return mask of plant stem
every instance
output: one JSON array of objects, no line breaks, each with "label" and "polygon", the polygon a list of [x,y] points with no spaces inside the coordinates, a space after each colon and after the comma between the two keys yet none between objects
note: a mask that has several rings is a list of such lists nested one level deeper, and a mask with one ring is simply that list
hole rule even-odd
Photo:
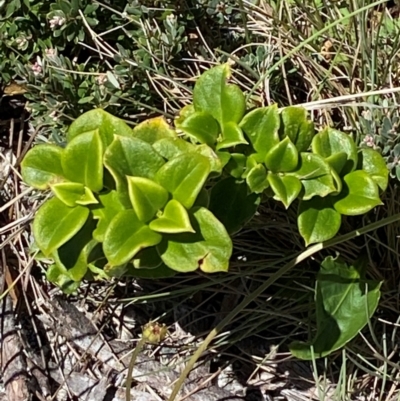
[{"label": "plant stem", "polygon": [[231,322],[232,319],[276,281],[296,265],[319,251],[344,242],[364,234],[400,220],[400,213],[368,225],[362,228],[322,243],[319,243],[310,247],[282,267],[263,284],[255,290],[249,295],[226,316],[209,334],[193,355],[180,376],[168,400],[169,401],[174,401],[188,375],[197,361],[217,334],[221,332],[224,327]]},{"label": "plant stem", "polygon": [[146,341],[146,338],[143,334],[140,340],[137,344],[135,349],[132,354],[129,365],[127,374],[126,383],[126,401],[131,401],[130,394],[131,391],[132,377],[133,368],[135,364],[138,355],[142,349]]}]

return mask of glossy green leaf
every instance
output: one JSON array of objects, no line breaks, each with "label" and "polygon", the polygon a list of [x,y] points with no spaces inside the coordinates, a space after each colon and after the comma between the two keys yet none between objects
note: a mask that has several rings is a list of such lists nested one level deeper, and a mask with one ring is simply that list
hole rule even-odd
[{"label": "glossy green leaf", "polygon": [[230,159],[231,155],[229,151],[216,151],[216,153],[221,162],[222,168],[223,168],[226,166]]},{"label": "glossy green leaf", "polygon": [[361,149],[359,156],[359,168],[367,172],[383,192],[387,188],[388,182],[389,171],[387,167],[386,163],[380,153],[372,149]]},{"label": "glossy green leaf", "polygon": [[144,141],[137,138],[132,138],[116,136],[113,142],[107,149],[104,156],[106,168],[110,171],[116,182],[117,188],[121,201],[126,208],[131,207],[128,191],[126,176],[130,176],[141,177],[150,179],[154,179],[157,172],[165,163],[164,159],[155,151],[151,145]]},{"label": "glossy green leaf", "polygon": [[300,179],[304,189],[302,197],[303,200],[309,200],[315,196],[324,197],[338,190],[337,185],[330,166],[322,156],[315,154],[304,152],[300,154],[298,168],[288,174]]},{"label": "glossy green leaf", "polygon": [[55,263],[63,267],[70,278],[75,281],[81,281],[84,277],[88,269],[89,255],[91,251],[97,242],[92,239],[92,233],[96,224],[94,220],[89,218],[81,229],[68,241],[56,250],[53,255]]},{"label": "glossy green leaf", "polygon": [[99,204],[94,206],[92,209],[94,219],[98,221],[96,228],[93,232],[93,238],[100,242],[104,242],[105,233],[108,227],[112,220],[120,211],[124,210],[123,206],[119,199],[118,193],[115,191],[110,191],[104,194],[101,194],[98,196]]},{"label": "glossy green leaf", "polygon": [[299,152],[304,152],[308,150],[315,134],[314,123],[307,119],[307,110],[301,107],[291,106],[283,109],[281,113],[282,123],[281,127],[282,131],[281,136],[284,138],[289,137],[291,141],[296,147]]},{"label": "glossy green leaf", "polygon": [[246,108],[244,95],[238,86],[231,84],[227,84],[227,80],[230,75],[230,68],[227,63],[210,69],[204,72],[197,80],[193,93],[193,104],[196,112],[204,112],[213,116],[219,123],[222,128],[228,123],[239,123],[243,116]]},{"label": "glossy green leaf", "polygon": [[199,154],[192,153],[194,154],[184,154],[168,162],[160,168],[156,175],[155,180],[172,194],[173,198],[180,202],[184,206],[188,209],[192,207],[210,172],[210,164],[207,158]]},{"label": "glossy green leaf", "polygon": [[266,155],[264,160],[267,168],[273,172],[289,172],[295,169],[298,165],[299,155],[297,150],[295,146],[287,136],[286,138],[269,150]]},{"label": "glossy green leaf", "polygon": [[177,137],[178,138],[164,138],[157,141],[153,143],[153,147],[161,156],[167,160],[170,160],[183,154],[197,151],[196,150],[196,146],[182,139]]},{"label": "glossy green leaf", "polygon": [[78,289],[80,285],[80,281],[74,281],[67,273],[66,269],[62,266],[54,263],[47,268],[46,275],[47,280],[52,283],[56,285],[66,294],[72,294]]},{"label": "glossy green leaf", "polygon": [[231,153],[231,157],[229,161],[225,167],[225,170],[233,177],[237,178],[241,178],[242,177],[245,170],[246,166],[247,157],[244,155],[240,153]]},{"label": "glossy green leaf", "polygon": [[91,190],[98,193],[103,187],[103,145],[98,130],[86,132],[76,137],[70,141],[64,150],[61,161],[65,177],[71,181],[83,184]]},{"label": "glossy green leaf", "polygon": [[156,245],[160,242],[162,238],[160,234],[154,232],[146,225],[140,221],[133,210],[125,210],[120,212],[113,218],[106,231],[103,246],[104,253],[111,267],[120,266],[130,261],[141,249]]},{"label": "glossy green leaf", "polygon": [[270,172],[268,175],[268,181],[274,194],[274,199],[281,201],[285,205],[286,209],[290,206],[293,201],[297,198],[300,192],[302,187],[301,183],[299,179],[293,176],[284,176]]},{"label": "glossy green leaf", "polygon": [[157,232],[171,234],[189,232],[194,232],[193,228],[192,228],[188,213],[182,204],[180,204],[177,200],[171,199],[167,204],[162,214],[160,214],[158,218],[150,222],[149,226],[152,230]]},{"label": "glossy green leaf", "polygon": [[199,145],[195,145],[188,142],[180,138],[165,138],[154,143],[153,148],[163,157],[168,160],[170,160],[181,155],[189,153],[197,153],[207,157],[210,163],[210,171],[218,174],[222,172],[222,163],[216,152],[212,148],[205,144]]},{"label": "glossy green leaf", "polygon": [[142,140],[150,144],[153,144],[157,141],[164,138],[176,138],[177,136],[176,132],[170,127],[163,117],[158,117],[146,120],[137,125],[133,130],[133,135],[137,138]]},{"label": "glossy green leaf", "polygon": [[197,145],[195,149],[195,152],[201,155],[206,157],[208,159],[210,166],[210,172],[212,173],[216,173],[213,175],[218,175],[222,172],[223,166],[223,164],[217,153],[212,148],[205,144],[201,144],[203,145]]},{"label": "glossy green leaf", "polygon": [[249,187],[251,192],[256,193],[261,193],[270,186],[267,177],[267,171],[263,164],[258,164],[251,169],[247,175],[246,180],[247,184]]},{"label": "glossy green leaf", "polygon": [[278,132],[280,125],[280,121],[277,104],[267,107],[258,108],[246,114],[240,123],[240,126],[247,136],[256,152],[260,154],[264,160],[268,151],[278,144],[280,141]]},{"label": "glossy green leaf", "polygon": [[80,230],[87,220],[89,213],[89,209],[82,206],[77,206],[72,208],[67,206],[57,198],[52,198],[44,203],[37,212],[33,224],[33,232],[36,243],[42,252],[47,256],[51,254],[58,248],[64,244],[69,240]]},{"label": "glossy green leaf", "polygon": [[168,198],[168,192],[161,186],[155,182],[146,178],[138,177],[131,177],[127,176],[129,196],[134,210],[140,221],[147,222],[153,218],[160,209],[162,209],[167,202]]},{"label": "glossy green leaf", "polygon": [[247,157],[246,164],[246,170],[243,176],[245,177],[251,169],[264,162],[264,159],[261,154],[257,153],[253,153]]},{"label": "glossy green leaf", "polygon": [[[329,158],[338,153],[345,152],[347,156],[347,160],[341,170],[336,172],[342,176],[354,170],[357,166],[358,155],[357,154],[357,148],[353,140],[349,135],[331,128],[327,128],[314,136],[312,143],[312,152],[318,154],[324,158]],[[336,158],[335,161],[332,165],[332,167],[339,168],[340,164],[338,164]]]},{"label": "glossy green leaf", "polygon": [[233,234],[240,230],[255,214],[260,201],[260,196],[256,194],[252,194],[248,195],[248,188],[246,182],[238,182],[232,177],[230,177],[217,182],[211,190],[210,203],[209,209],[224,225],[229,233]]},{"label": "glossy green leaf", "polygon": [[362,170],[356,170],[344,176],[342,193],[334,198],[334,208],[340,213],[344,215],[358,215],[366,213],[375,207],[383,204],[379,197],[379,190],[378,186],[366,171]]},{"label": "glossy green leaf", "polygon": [[63,182],[56,184],[52,185],[51,188],[56,197],[65,203],[67,206],[72,207],[76,206],[77,204],[82,205],[97,204],[98,202],[90,189],[79,183],[69,182]]},{"label": "glossy green leaf", "polygon": [[209,210],[200,207],[192,209],[191,214],[191,223],[196,233],[187,233],[163,236],[163,240],[157,247],[162,259],[167,266],[174,270],[184,272],[194,271],[198,268],[208,273],[224,271],[228,271],[229,262],[232,252],[232,242],[225,228]]},{"label": "glossy green leaf", "polygon": [[323,242],[332,238],[336,235],[340,228],[341,224],[341,217],[340,213],[336,211],[332,205],[330,197],[324,198],[316,197],[307,201],[300,201],[298,213],[298,229],[307,246],[313,243]]},{"label": "glossy green leaf", "polygon": [[342,347],[352,339],[365,327],[377,308],[380,296],[381,283],[364,278],[360,267],[349,266],[331,257],[327,257],[321,265],[316,284],[316,317],[317,331],[311,343],[294,342],[290,347],[292,354],[298,358],[308,360],[326,356]]},{"label": "glossy green leaf", "polygon": [[62,169],[61,160],[63,149],[54,145],[42,144],[36,146],[27,152],[21,163],[21,171],[22,177],[25,183],[35,188],[43,190],[48,188],[52,184],[62,181],[64,178],[64,174]]},{"label": "glossy green leaf", "polygon": [[347,162],[348,158],[348,156],[346,152],[337,152],[328,157],[324,159],[339,175],[341,171],[342,171]]},{"label": "glossy green leaf", "polygon": [[67,136],[68,142],[72,141],[72,139],[84,133],[91,131],[98,130],[102,141],[104,150],[110,145],[114,138],[115,135],[132,137],[132,129],[122,120],[112,115],[101,109],[94,109],[83,114],[72,123],[68,131]]},{"label": "glossy green leaf", "polygon": [[236,123],[230,122],[224,124],[222,128],[222,137],[218,138],[218,142],[216,148],[218,150],[233,147],[242,144],[246,144],[248,143],[244,137],[243,131],[241,129]]},{"label": "glossy green leaf", "polygon": [[193,110],[193,112],[185,116],[181,115],[181,117],[175,120],[175,125],[176,127],[192,137],[198,142],[214,147],[217,141],[218,136],[220,132],[220,128],[217,120],[210,114],[206,112],[198,111],[197,112]]}]

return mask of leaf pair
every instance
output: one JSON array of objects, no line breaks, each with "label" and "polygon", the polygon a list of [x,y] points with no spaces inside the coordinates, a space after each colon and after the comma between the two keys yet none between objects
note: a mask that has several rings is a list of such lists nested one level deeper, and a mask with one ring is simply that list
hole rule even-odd
[{"label": "leaf pair", "polygon": [[230,76],[230,70],[229,65],[225,64],[213,68],[203,73],[197,81],[193,93],[193,105],[183,109],[180,116],[175,123],[177,127],[189,135],[195,138],[198,142],[206,144],[217,149],[223,149],[235,146],[241,144],[247,144],[242,131],[238,124],[241,120],[246,110],[245,98],[242,92],[238,86],[233,84],[228,84],[227,81]]},{"label": "leaf pair", "polygon": [[368,322],[378,306],[381,283],[370,280],[366,280],[363,276],[364,264],[361,259],[355,266],[349,266],[331,257],[327,257],[322,263],[317,279],[315,300],[316,304],[316,317],[317,331],[312,343],[295,342],[291,344],[290,348],[293,355],[301,359],[309,360],[326,356],[342,347],[357,335]]}]

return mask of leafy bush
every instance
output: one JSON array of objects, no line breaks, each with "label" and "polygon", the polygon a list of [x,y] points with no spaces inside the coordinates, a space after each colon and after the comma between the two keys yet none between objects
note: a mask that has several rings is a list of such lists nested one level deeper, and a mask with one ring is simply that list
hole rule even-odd
[{"label": "leafy bush", "polygon": [[245,96],[238,86],[226,82],[230,74],[229,65],[222,65],[206,71],[198,80],[194,88],[193,104],[184,108],[175,122],[176,129],[172,129],[162,117],[150,119],[131,129],[121,120],[99,109],[87,112],[74,121],[69,130],[66,148],[48,144],[38,145],[28,152],[22,163],[22,176],[26,183],[40,190],[51,189],[55,197],[44,203],[37,213],[33,226],[35,240],[43,255],[55,261],[47,272],[49,280],[58,284],[67,292],[74,290],[83,278],[130,275],[157,277],[201,269],[206,272],[227,271],[232,250],[231,235],[240,230],[255,213],[263,197],[274,198],[288,208],[298,198],[298,227],[306,245],[327,240],[335,236],[341,226],[341,215],[361,215],[381,204],[379,193],[387,187],[388,172],[382,156],[371,148],[358,150],[350,136],[328,127],[316,134],[312,121],[308,120],[304,108],[290,107],[279,112],[276,106],[263,107],[246,112]]}]

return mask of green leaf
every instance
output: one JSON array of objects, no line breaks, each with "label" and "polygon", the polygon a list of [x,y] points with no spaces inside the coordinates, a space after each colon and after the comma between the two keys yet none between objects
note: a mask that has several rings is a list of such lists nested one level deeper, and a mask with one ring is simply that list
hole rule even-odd
[{"label": "green leaf", "polygon": [[65,177],[71,181],[83,184],[96,193],[103,188],[103,145],[98,130],[94,131],[86,132],[76,137],[70,141],[64,150],[61,160]]},{"label": "green leaf", "polygon": [[180,117],[175,120],[175,126],[182,131],[192,137],[198,142],[214,147],[217,141],[220,130],[217,120],[210,114],[206,112],[195,112],[194,108],[192,113],[186,115],[181,113]]},{"label": "green leaf", "polygon": [[161,186],[155,182],[146,178],[138,177],[131,177],[127,176],[128,184],[128,190],[130,199],[134,210],[140,221],[147,222],[153,218],[159,210],[163,208],[168,199],[168,192]]},{"label": "green leaf", "polygon": [[240,123],[240,126],[248,137],[255,151],[261,155],[263,159],[264,159],[269,150],[278,144],[280,140],[278,132],[280,125],[280,120],[277,106],[276,104],[268,107],[258,108],[246,114]]},{"label": "green leaf", "polygon": [[347,162],[348,158],[348,156],[346,152],[337,152],[339,153],[335,153],[328,157],[324,159],[337,173],[338,174],[342,171]]},{"label": "green leaf", "polygon": [[140,221],[133,210],[125,210],[118,213],[111,222],[106,230],[105,237],[103,244],[103,249],[104,253],[107,258],[110,267],[120,266],[128,262],[142,249],[148,247],[156,245],[160,242],[162,238],[160,234],[154,232],[146,225]]},{"label": "green leaf", "polygon": [[340,213],[344,215],[360,215],[366,213],[375,207],[383,204],[379,197],[379,189],[377,185],[367,172],[362,170],[354,171],[344,176],[344,182],[342,192],[337,196],[332,199],[334,199],[333,204],[335,209]]},{"label": "green leaf", "polygon": [[93,233],[93,238],[99,242],[104,242],[105,233],[108,227],[115,215],[124,209],[119,199],[118,193],[115,191],[110,191],[104,194],[101,194],[98,196],[99,204],[94,206],[92,209],[94,219],[98,220],[97,226]]},{"label": "green leaf", "polygon": [[172,198],[167,204],[162,214],[160,214],[158,218],[150,222],[149,226],[152,230],[157,232],[171,234],[189,232],[194,232],[193,228],[192,228],[188,213],[182,204]]},{"label": "green leaf", "polygon": [[193,93],[193,101],[195,112],[204,112],[209,114],[217,120],[222,128],[228,123],[239,123],[243,116],[246,108],[244,95],[238,86],[226,82],[230,75],[230,68],[228,64],[224,64],[210,69],[202,74],[197,81]]},{"label": "green leaf", "polygon": [[220,173],[222,172],[222,163],[220,159],[217,154],[212,148],[205,144],[199,145],[194,145],[182,139],[178,138],[166,138],[158,141],[153,144],[153,148],[163,157],[168,160],[170,160],[183,154],[190,153],[197,153],[207,157],[210,163],[211,172]]},{"label": "green leaf", "polygon": [[205,144],[201,144],[203,145],[197,145],[195,148],[195,152],[201,155],[206,157],[208,159],[210,166],[210,172],[212,173],[216,173],[213,176],[218,175],[222,172],[223,166],[223,164],[221,160],[218,156],[218,155],[212,148]]},{"label": "green leaf", "polygon": [[295,169],[298,165],[299,155],[297,150],[295,146],[287,136],[286,138],[272,148],[267,153],[265,157],[265,163],[268,169],[274,172],[289,172]]},{"label": "green leaf", "polygon": [[107,71],[106,75],[107,77],[107,81],[111,83],[116,89],[121,89],[120,87],[120,83],[119,83],[117,78],[116,77],[111,71]]},{"label": "green leaf", "polygon": [[114,138],[114,135],[125,136],[131,137],[133,135],[132,130],[124,121],[112,115],[101,109],[94,109],[83,114],[72,123],[67,134],[67,141],[69,142],[74,138],[86,132],[98,130],[102,141],[104,150],[110,145]]},{"label": "green leaf", "polygon": [[292,354],[298,358],[308,360],[326,356],[342,347],[352,339],[365,327],[377,308],[380,296],[381,283],[363,278],[358,267],[348,266],[331,257],[327,257],[323,262],[317,278],[316,289],[316,306],[317,332],[312,342],[308,344],[300,342],[292,343],[290,347]]},{"label": "green leaf", "polygon": [[218,142],[216,148],[218,150],[233,147],[242,144],[248,144],[244,137],[243,133],[239,126],[235,123],[226,123],[223,127],[222,131],[223,131],[222,137],[218,138]]},{"label": "green leaf", "polygon": [[313,243],[324,242],[334,237],[340,229],[341,223],[341,215],[333,207],[330,197],[324,198],[316,197],[307,201],[300,201],[298,213],[298,225],[299,231],[307,246]]},{"label": "green leaf", "polygon": [[287,210],[293,201],[297,198],[301,190],[301,183],[299,179],[293,176],[283,176],[269,172],[268,177],[268,181],[274,194],[274,199],[281,201],[285,206]]},{"label": "green leaf", "polygon": [[301,107],[291,106],[283,109],[281,113],[282,123],[281,127],[282,129],[282,138],[289,137],[292,143],[294,143],[299,152],[304,152],[308,150],[310,146],[315,133],[313,121],[307,120],[307,110]]},{"label": "green leaf", "polygon": [[133,135],[137,138],[142,140],[150,144],[153,144],[161,139],[168,138],[177,138],[177,134],[168,124],[163,117],[157,117],[150,119],[146,120],[137,125],[133,130]]},{"label": "green leaf", "polygon": [[113,142],[107,149],[104,156],[104,163],[114,178],[121,201],[126,208],[130,208],[131,204],[128,193],[126,176],[143,177],[143,178],[154,179],[157,172],[164,164],[164,160],[153,148],[150,144],[137,138],[132,138],[116,136]]},{"label": "green leaf", "polygon": [[316,154],[303,152],[300,155],[298,168],[291,172],[287,173],[287,175],[291,175],[301,180],[304,190],[302,197],[303,200],[308,200],[316,196],[324,197],[331,193],[335,192],[338,189],[330,166],[324,158]]},{"label": "green leaf", "polygon": [[92,240],[92,234],[96,224],[94,220],[89,218],[81,229],[71,239],[56,250],[53,254],[54,260],[56,264],[65,269],[67,275],[74,281],[81,281],[84,277],[87,271],[88,267],[89,254],[97,243],[98,242]]},{"label": "green leaf", "polygon": [[156,175],[155,180],[172,194],[173,198],[180,202],[184,206],[188,209],[192,207],[210,172],[210,164],[207,158],[199,154],[192,153],[194,154],[184,154],[168,162],[160,168]]},{"label": "green leaf", "polygon": [[35,188],[43,190],[48,188],[51,184],[59,182],[64,179],[64,174],[62,169],[61,160],[63,149],[55,145],[44,144],[38,145],[28,151],[21,163],[21,171],[22,177],[25,183]]},{"label": "green leaf", "polygon": [[246,180],[247,184],[249,187],[251,192],[257,193],[261,193],[270,186],[267,177],[267,171],[263,164],[258,164],[252,168],[247,175]]},{"label": "green leaf", "polygon": [[[347,156],[347,160],[341,170],[336,172],[341,176],[342,176],[354,170],[357,166],[358,155],[357,154],[357,148],[353,140],[349,135],[331,128],[327,128],[320,132],[313,138],[312,145],[312,152],[318,154],[329,161],[332,156],[338,153],[345,152]],[[333,168],[340,168],[340,164],[336,158],[331,164]]]},{"label": "green leaf", "polygon": [[77,204],[85,206],[91,204],[97,204],[98,202],[90,189],[79,183],[67,182],[64,182],[52,185],[51,188],[56,197],[65,203],[67,206],[72,207],[76,206]]},{"label": "green leaf", "polygon": [[65,268],[57,264],[53,264],[48,267],[46,273],[46,277],[48,281],[56,285],[66,294],[72,294],[78,289],[80,285],[80,281],[75,281],[69,277]]},{"label": "green leaf", "polygon": [[153,147],[161,156],[167,160],[170,160],[183,154],[197,151],[196,150],[196,146],[180,138],[176,137],[177,138],[164,138],[157,141],[153,143]]},{"label": "green leaf", "polygon": [[191,223],[196,233],[189,233],[170,235],[165,236],[163,240],[158,246],[159,253],[164,263],[173,270],[184,272],[194,271],[198,268],[208,273],[223,271],[227,271],[229,266],[229,262],[232,252],[232,242],[225,228],[210,211],[202,207],[192,209],[191,214]]},{"label": "green leaf", "polygon": [[226,170],[231,176],[239,179],[243,176],[246,166],[247,157],[244,155],[240,153],[231,153],[231,157],[225,168]]},{"label": "green leaf", "polygon": [[260,201],[260,196],[256,194],[252,194],[248,195],[248,188],[246,182],[238,182],[232,177],[230,177],[217,182],[211,190],[210,203],[209,209],[224,225],[229,233],[232,234],[240,230],[255,214]]},{"label": "green leaf", "polygon": [[359,168],[367,172],[383,192],[387,188],[388,182],[389,171],[387,167],[386,163],[380,153],[372,149],[364,149],[366,148],[360,150],[359,164]]},{"label": "green leaf", "polygon": [[66,206],[63,202],[56,198],[52,198],[42,205],[37,212],[33,224],[33,232],[35,240],[38,246],[43,253],[48,256],[74,236],[82,227],[85,223],[89,214],[89,209],[82,206],[70,207]]}]

